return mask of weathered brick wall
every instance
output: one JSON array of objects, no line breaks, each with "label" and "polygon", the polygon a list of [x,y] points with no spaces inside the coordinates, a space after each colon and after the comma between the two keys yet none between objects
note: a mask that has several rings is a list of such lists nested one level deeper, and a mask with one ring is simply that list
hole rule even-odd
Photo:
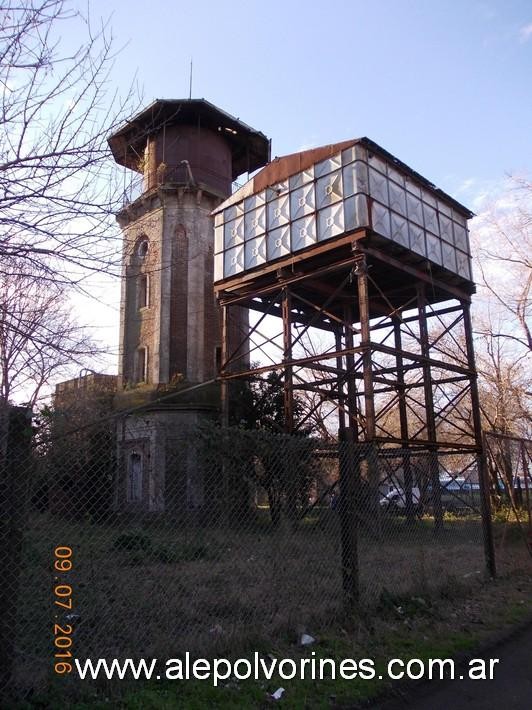
[{"label": "weathered brick wall", "polygon": [[[122,385],[135,382],[135,353],[140,345],[148,346],[148,381],[152,383],[157,382],[158,328],[161,293],[161,272],[162,228],[163,211],[160,206],[155,205],[153,210],[143,213],[140,209],[132,214],[133,219],[124,229],[124,258],[121,313],[120,354],[119,374]],[[138,302],[139,274],[147,274],[149,279],[149,307],[139,309]],[[141,258],[135,253],[142,238],[148,238],[149,248],[145,257]]]},{"label": "weathered brick wall", "polygon": [[[169,383],[178,375],[190,382],[202,382],[216,376],[216,348],[221,345],[220,316],[213,290],[213,255],[214,233],[211,212],[221,199],[202,191],[181,188],[161,190],[147,200],[131,206],[124,225],[124,277],[121,322],[121,384],[135,383],[135,354],[139,346],[147,346],[149,353],[149,383],[153,385]],[[230,325],[230,339],[232,346],[242,340],[246,331],[247,313],[243,311]],[[150,301],[147,308],[138,309],[139,276],[143,273],[149,274]],[[145,258],[140,258],[137,253],[139,241],[145,237],[149,240],[149,250]]]}]

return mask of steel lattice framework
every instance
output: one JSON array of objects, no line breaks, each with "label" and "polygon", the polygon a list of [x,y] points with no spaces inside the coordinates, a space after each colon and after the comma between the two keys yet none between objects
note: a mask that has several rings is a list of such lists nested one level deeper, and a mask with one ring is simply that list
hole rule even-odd
[{"label": "steel lattice framework", "polygon": [[[319,245],[302,260],[291,258],[233,278],[215,286],[222,311],[222,408],[227,421],[229,405],[228,382],[274,373],[284,391],[284,430],[291,433],[304,426],[320,407],[337,428],[339,442],[394,448],[402,452],[407,508],[412,507],[412,472],[409,465],[410,455],[424,451],[430,459],[432,491],[439,491],[439,455],[458,455],[465,468],[476,459],[483,493],[482,502],[488,568],[494,573],[493,553],[470,310],[473,285],[436,277],[425,263],[416,262],[409,253],[397,255],[371,231],[362,229],[330,244]],[[357,598],[355,554],[356,544],[350,501],[355,499],[360,470],[355,463],[340,468],[341,486],[346,502],[343,524],[344,585],[349,596]],[[235,310],[243,307],[258,314],[237,348],[230,352],[228,334]],[[307,407],[303,417],[294,422],[294,401],[303,391]],[[435,531],[444,525],[439,492],[434,496]],[[369,466],[369,480],[378,488],[378,471]],[[277,317],[277,331],[272,333],[272,315]],[[260,355],[261,364],[257,367],[248,366]]]}]

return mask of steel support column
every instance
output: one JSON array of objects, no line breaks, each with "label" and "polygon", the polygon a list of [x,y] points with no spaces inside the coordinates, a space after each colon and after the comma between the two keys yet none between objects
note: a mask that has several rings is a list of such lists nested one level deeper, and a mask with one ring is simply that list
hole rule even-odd
[{"label": "steel support column", "polygon": [[227,373],[228,349],[229,342],[228,323],[228,310],[229,306],[223,304],[221,307],[221,367],[219,375],[220,376],[221,398],[221,422],[223,427],[229,426],[229,381],[226,377]]},{"label": "steel support column", "polygon": [[372,349],[370,320],[371,316],[368,286],[368,278],[366,258],[364,254],[358,254],[355,263],[355,274],[357,279],[358,304],[360,325],[364,394],[365,440],[368,444],[366,453],[368,469],[369,497],[369,504],[370,508],[368,512],[370,519],[376,523],[375,532],[381,536],[380,519],[379,492],[379,472],[376,458],[376,424],[374,390],[374,376],[372,360]]},{"label": "steel support column", "polygon": [[[338,421],[339,439],[341,440],[346,427],[345,406],[344,386],[343,359],[341,356],[337,356],[336,361],[336,367],[338,371],[337,381],[338,395]],[[342,326],[338,324],[335,327],[335,347],[337,352],[341,352],[342,348]]]},{"label": "steel support column", "polygon": [[[285,365],[283,375],[283,427],[285,433],[292,434],[294,429],[293,373],[292,360],[292,301],[289,289],[285,287],[282,294],[283,351],[283,364]],[[283,465],[289,467],[285,474],[288,483],[286,497],[286,510],[288,517],[294,525],[297,524],[298,518],[297,508],[298,484],[297,480],[294,476],[292,462],[288,460],[283,460]]]},{"label": "steel support column", "polygon": [[[229,425],[229,412],[230,408],[229,391],[230,381],[223,376],[227,374],[226,370],[229,353],[229,339],[228,316],[229,305],[221,305],[221,332],[222,336],[221,347],[220,389],[221,405],[221,426],[226,429]],[[231,524],[231,496],[230,471],[224,459],[221,466],[223,507],[223,515],[226,525]]]},{"label": "steel support column", "polygon": [[284,420],[284,431],[287,433],[292,433],[294,427],[293,394],[293,367],[289,364],[292,360],[292,333],[291,310],[291,295],[288,289],[284,288],[282,296],[282,311],[283,333],[283,363],[285,363],[284,371],[283,386]]},{"label": "steel support column", "polygon": [[368,291],[367,265],[364,255],[359,255],[356,260],[355,267],[355,273],[357,278],[358,300],[361,340],[363,370],[365,417],[365,441],[374,441],[376,431],[372,363],[370,323],[370,315]]},{"label": "steel support column", "polygon": [[[401,353],[402,349],[401,320],[396,316],[392,318],[394,331],[394,345],[397,352],[396,357],[396,371],[398,402],[400,429],[400,436],[402,440],[409,441],[408,430],[408,420],[406,404],[406,390],[404,374],[403,359]],[[405,493],[405,511],[407,519],[411,523],[414,519],[413,484],[410,456],[407,443],[405,446],[406,451],[403,455],[403,470]]]},{"label": "steel support column", "polygon": [[347,424],[343,429],[343,434],[339,444],[340,510],[342,577],[344,595],[346,606],[351,609],[358,603],[359,597],[358,529],[359,525],[359,516],[357,508],[360,504],[360,462],[356,443],[358,439],[358,421],[356,381],[354,370],[355,364],[353,352],[353,308],[347,305],[344,309],[344,333],[346,354],[345,358],[346,368],[347,398],[346,396]]},{"label": "steel support column", "polygon": [[[425,410],[427,437],[429,443],[427,447],[429,452],[429,467],[432,492],[432,503],[434,514],[435,533],[439,533],[443,528],[443,514],[439,473],[438,453],[436,442],[437,434],[436,430],[432,378],[430,363],[424,362],[423,369]],[[421,352],[424,358],[430,358],[430,345],[426,313],[426,301],[425,284],[419,283],[417,287],[420,341]]]}]

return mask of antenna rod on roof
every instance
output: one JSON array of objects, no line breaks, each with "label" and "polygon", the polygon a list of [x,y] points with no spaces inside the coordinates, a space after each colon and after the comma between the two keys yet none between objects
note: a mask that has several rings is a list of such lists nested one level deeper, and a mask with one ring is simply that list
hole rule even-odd
[{"label": "antenna rod on roof", "polygon": [[192,87],[193,67],[193,61],[191,57],[190,64],[190,70],[189,89],[189,99],[191,99],[192,95]]}]

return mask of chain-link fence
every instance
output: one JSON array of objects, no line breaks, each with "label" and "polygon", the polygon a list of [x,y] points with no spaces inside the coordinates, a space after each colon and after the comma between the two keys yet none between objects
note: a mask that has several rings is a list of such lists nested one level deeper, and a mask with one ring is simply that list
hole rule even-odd
[{"label": "chain-link fence", "polygon": [[498,568],[501,572],[521,566],[531,565],[532,559],[532,440],[489,432],[484,435],[484,446],[486,454],[492,494],[492,507],[493,517],[496,524],[494,545]]},{"label": "chain-link fence", "polygon": [[439,455],[434,451],[380,447],[350,440],[330,443],[310,436],[296,436],[233,427],[222,429],[206,415],[181,417],[176,427],[175,413],[144,411],[65,429],[45,422],[36,433],[25,410],[15,409],[3,417],[0,501],[2,516],[0,559],[3,571],[1,649],[3,681],[22,691],[41,685],[56,671],[74,678],[73,659],[175,656],[243,653],[298,632],[322,629],[356,610],[378,614],[381,606],[463,585],[485,573],[479,477],[475,458],[463,451]]}]

